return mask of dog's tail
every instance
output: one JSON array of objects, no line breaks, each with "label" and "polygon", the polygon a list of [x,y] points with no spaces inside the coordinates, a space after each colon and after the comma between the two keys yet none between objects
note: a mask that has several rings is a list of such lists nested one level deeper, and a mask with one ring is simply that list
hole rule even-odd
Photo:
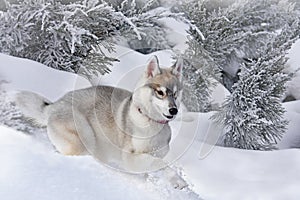
[{"label": "dog's tail", "polygon": [[47,107],[52,104],[50,101],[43,97],[37,94],[30,92],[26,91],[23,91],[16,93],[14,97],[16,104],[20,109],[25,116],[30,118],[34,120],[36,122],[41,125],[46,125],[48,116],[47,113]]}]

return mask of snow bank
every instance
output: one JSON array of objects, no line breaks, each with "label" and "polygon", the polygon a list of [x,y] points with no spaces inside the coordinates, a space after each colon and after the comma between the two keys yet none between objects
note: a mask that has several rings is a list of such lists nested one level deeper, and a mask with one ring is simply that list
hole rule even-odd
[{"label": "snow bank", "polygon": [[16,132],[4,127],[0,127],[0,145],[1,149],[0,154],[1,165],[0,176],[0,194],[1,198],[6,200],[21,199],[27,200],[40,199],[46,200],[49,199],[99,199],[141,199],[139,198],[151,199],[156,198],[154,195],[135,186],[135,183],[128,179],[125,183],[124,177],[119,178],[106,168],[100,165],[90,157],[67,157],[50,151],[38,142],[33,140],[32,138],[21,133]]},{"label": "snow bank", "polygon": [[4,85],[7,90],[25,90],[34,92],[42,95],[53,101],[63,96],[66,92],[91,86],[91,84],[84,78],[71,73],[66,72],[53,69],[46,66],[37,62],[25,59],[10,56],[0,53],[0,80],[7,82],[8,83]]},{"label": "snow bank", "polygon": [[194,184],[194,191],[202,195],[203,199],[208,199],[237,200],[241,199],[245,200],[249,199],[278,200],[287,199],[292,200],[296,200],[300,198],[300,193],[299,189],[300,181],[300,151],[296,149],[283,150],[267,152],[241,150],[229,148],[214,147],[211,153],[203,159],[199,159],[199,147],[202,145],[196,141],[191,148],[178,162],[182,164],[189,181]]},{"label": "snow bank", "polygon": [[285,114],[285,119],[289,121],[289,123],[287,128],[287,132],[283,135],[283,138],[279,142],[277,146],[280,149],[284,149],[291,148],[295,147],[300,148],[300,122],[299,124],[300,116],[300,102],[298,99],[297,101],[287,102],[283,104],[283,105],[287,112]]},{"label": "snow bank", "polygon": [[[300,49],[300,40],[297,40],[292,46],[290,50],[289,49],[287,57],[289,58],[289,59],[287,63],[288,67],[289,72],[290,71],[294,70],[294,71],[300,68],[300,59],[299,55]],[[299,71],[298,74],[300,73]]]},{"label": "snow bank", "polygon": [[125,174],[120,172],[115,171],[98,163],[91,156],[64,156],[54,152],[52,149],[29,136],[11,129],[0,126],[0,158],[1,162],[0,179],[0,193],[1,199],[10,200],[36,200],[40,199],[45,200],[64,200],[68,199],[77,200],[96,200],[103,199],[118,200],[123,199],[138,200],[143,199],[147,200],[162,199],[196,199],[196,197],[183,191],[172,189],[164,185],[156,185],[148,181],[142,176]]}]

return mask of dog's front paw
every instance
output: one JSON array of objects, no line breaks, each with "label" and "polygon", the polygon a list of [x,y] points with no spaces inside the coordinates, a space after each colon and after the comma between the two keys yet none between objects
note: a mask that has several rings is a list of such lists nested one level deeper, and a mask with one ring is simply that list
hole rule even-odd
[{"label": "dog's front paw", "polygon": [[183,189],[188,187],[188,184],[187,183],[183,178],[176,174],[177,175],[173,176],[170,180],[171,185],[176,189],[182,190]]}]

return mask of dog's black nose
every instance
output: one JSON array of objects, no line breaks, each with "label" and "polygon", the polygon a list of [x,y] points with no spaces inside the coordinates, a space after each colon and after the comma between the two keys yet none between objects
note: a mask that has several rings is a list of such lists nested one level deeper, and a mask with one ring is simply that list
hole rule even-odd
[{"label": "dog's black nose", "polygon": [[169,112],[171,115],[176,115],[178,112],[177,108],[171,108],[170,107]]}]

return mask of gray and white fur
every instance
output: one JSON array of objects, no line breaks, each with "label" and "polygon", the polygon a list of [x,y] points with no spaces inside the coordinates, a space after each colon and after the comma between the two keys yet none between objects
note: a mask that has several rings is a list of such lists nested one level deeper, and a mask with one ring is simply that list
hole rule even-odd
[{"label": "gray and white fur", "polygon": [[[148,63],[146,69],[136,87],[133,93],[123,89],[106,86],[97,86],[70,92],[57,101],[52,103],[43,97],[30,92],[19,92],[16,97],[16,102],[26,116],[33,118],[37,122],[47,126],[47,133],[52,143],[60,153],[67,155],[91,155],[96,159],[109,166],[117,167],[118,169],[134,173],[142,173],[160,169],[169,165],[163,159],[169,150],[169,144],[171,137],[171,130],[168,122],[175,118],[179,108],[182,87],[181,82],[181,73],[183,65],[182,59],[178,59],[176,63],[169,68],[160,68],[157,57],[153,56]],[[174,185],[181,187],[187,186],[181,178],[171,179],[175,181]]]}]

